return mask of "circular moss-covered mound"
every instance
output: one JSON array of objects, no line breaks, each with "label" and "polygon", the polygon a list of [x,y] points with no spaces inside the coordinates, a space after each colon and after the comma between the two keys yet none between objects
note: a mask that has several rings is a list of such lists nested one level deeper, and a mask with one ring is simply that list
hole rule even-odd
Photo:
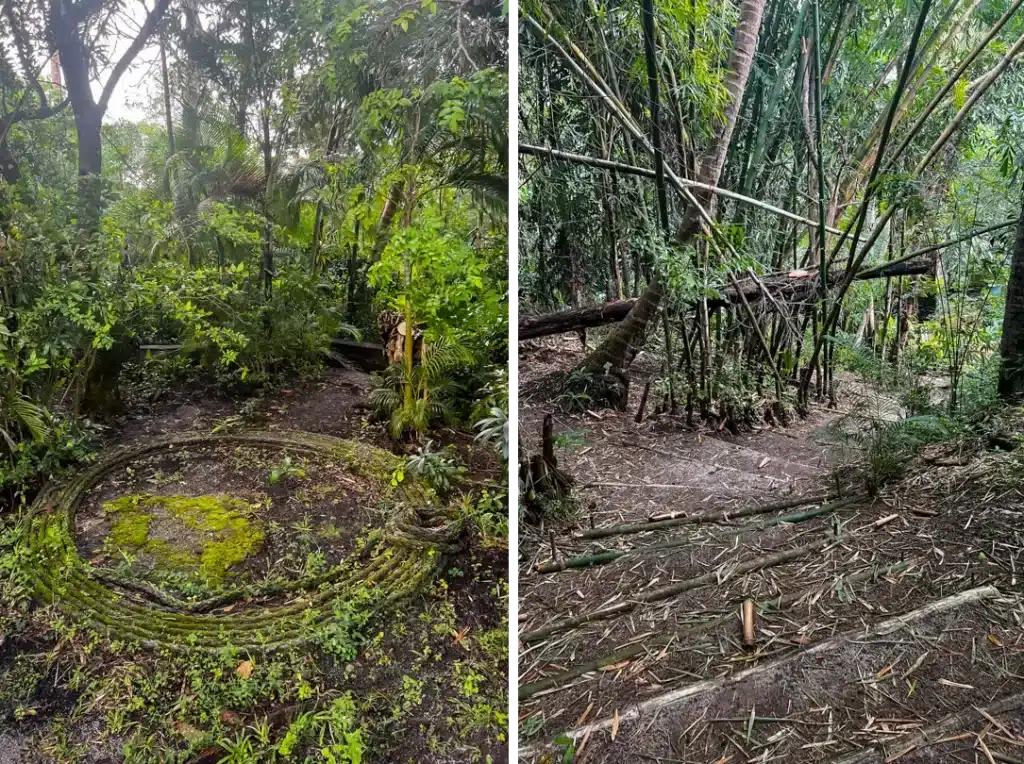
[{"label": "circular moss-covered mound", "polygon": [[261,521],[251,518],[252,506],[240,498],[228,495],[201,495],[197,496],[135,494],[121,496],[103,504],[102,511],[113,519],[108,542],[117,552],[147,557],[154,568],[164,574],[182,574],[213,586],[221,584],[232,567],[243,561],[263,546],[265,536]]},{"label": "circular moss-covered mound", "polygon": [[[444,508],[435,506],[433,492],[414,481],[400,478],[403,459],[366,444],[318,435],[291,432],[172,436],[112,452],[67,484],[48,487],[38,498],[28,518],[29,574],[38,598],[108,631],[115,638],[133,639],[154,647],[275,650],[309,641],[344,642],[348,637],[346,630],[412,592],[437,571],[446,554],[457,551],[461,530]],[[83,558],[76,543],[76,515],[91,489],[127,470],[139,460],[176,449],[226,445],[275,449],[337,463],[371,484],[389,512],[385,525],[359,538],[351,555],[317,575],[259,584],[250,581],[201,600],[187,600],[122,571],[100,567]],[[228,495],[179,496],[141,493],[115,497],[101,504],[110,524],[110,538],[117,547],[151,559],[152,563],[196,574],[207,581],[222,582],[232,567],[257,551],[264,544],[265,530],[244,501]],[[173,531],[176,544],[165,539]]]}]

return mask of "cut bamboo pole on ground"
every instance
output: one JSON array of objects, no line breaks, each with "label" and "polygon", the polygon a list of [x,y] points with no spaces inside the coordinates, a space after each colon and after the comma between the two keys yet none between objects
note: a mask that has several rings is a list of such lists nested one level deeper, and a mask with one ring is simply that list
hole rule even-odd
[{"label": "cut bamboo pole on ground", "polygon": [[[825,492],[816,494],[795,497],[790,499],[763,505],[754,505],[760,509],[766,511],[783,510],[831,500],[837,498],[835,494]],[[648,522],[657,522],[695,516],[684,512],[672,512],[652,515],[648,518]],[[753,508],[743,508],[732,513],[726,511],[720,514],[727,514],[731,517],[743,516],[738,512],[745,512]],[[757,515],[763,512],[756,512]]]},{"label": "cut bamboo pole on ground", "polygon": [[745,648],[752,649],[756,644],[755,621],[755,604],[752,599],[748,599],[743,602],[742,610],[743,644]]},{"label": "cut bamboo pole on ground", "polygon": [[642,523],[630,523],[585,530],[577,534],[577,538],[590,539],[644,532],[690,524],[724,522],[737,518],[766,513],[822,502],[834,497],[834,494],[817,494],[764,505],[754,505],[734,510],[723,511],[711,514],[696,514],[672,517],[665,515],[654,517],[662,517],[666,519],[652,520]]},{"label": "cut bamboo pole on ground", "polygon": [[945,738],[967,729],[987,722],[986,716],[991,717],[1006,713],[1024,710],[1024,691],[998,700],[990,704],[983,709],[971,708],[949,716],[930,726],[916,732],[906,734],[894,740],[876,743],[872,747],[830,760],[827,764],[883,764],[894,761],[918,749],[937,744]]},{"label": "cut bamboo pole on ground", "polygon": [[641,605],[649,604],[671,598],[688,591],[712,584],[721,583],[734,576],[756,571],[790,562],[822,549],[835,542],[835,538],[829,537],[767,556],[763,556],[737,565],[731,569],[725,577],[721,578],[718,570],[712,570],[705,574],[669,585],[638,594],[633,600],[620,602],[615,605],[556,622],[540,629],[521,635],[521,639],[524,643],[535,642],[557,633],[571,630],[590,622],[607,619],[631,612]]},{"label": "cut bamboo pole on ground", "polygon": [[[582,569],[609,563],[624,557],[637,557],[656,552],[688,545],[692,543],[692,539],[687,537],[639,547],[627,550],[612,550],[560,560],[552,556],[552,561],[537,564],[536,571],[542,574],[554,573],[572,569]],[[751,532],[761,531],[782,524],[794,524],[825,515],[859,501],[859,497],[851,497],[829,504],[825,504],[815,509],[777,517],[765,522],[741,526],[732,532],[724,534],[717,538],[725,539]]]},{"label": "cut bamboo pole on ground", "polygon": [[[519,687],[519,700],[525,700],[543,691],[562,686],[576,678],[645,654],[654,647],[659,647],[710,631],[734,618],[734,613],[730,612],[699,624],[661,634],[648,640],[630,645],[594,660],[581,664],[562,672]],[[910,568],[917,561],[900,561],[880,571],[875,565],[846,576],[840,576],[829,584],[829,589],[834,589],[841,584],[845,588],[872,578],[881,577],[902,572]],[[814,586],[789,595],[784,595],[759,603],[759,609],[775,612],[782,610],[821,590],[821,586]]]},{"label": "cut bamboo pole on ground", "polygon": [[[614,726],[621,732],[622,723],[636,720],[697,696],[717,690],[733,687],[752,677],[767,682],[767,676],[800,661],[832,650],[852,641],[862,641],[866,638],[882,637],[901,630],[926,618],[1000,596],[999,590],[990,585],[964,591],[930,603],[913,611],[882,621],[866,629],[857,629],[804,650],[746,670],[723,679],[701,681],[630,706],[612,716],[569,730],[566,735],[576,741]],[[520,750],[520,758],[539,755],[549,746],[534,746]]]}]

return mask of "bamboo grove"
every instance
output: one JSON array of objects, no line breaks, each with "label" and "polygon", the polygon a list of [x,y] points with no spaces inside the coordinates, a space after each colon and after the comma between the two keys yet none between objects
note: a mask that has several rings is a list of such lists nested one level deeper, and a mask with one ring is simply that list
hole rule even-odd
[{"label": "bamboo grove", "polygon": [[931,370],[952,378],[948,407],[956,411],[968,376],[1009,397],[1019,393],[1021,298],[1021,248],[1019,156],[1024,19],[1019,2],[943,1],[853,3],[846,0],[677,0],[624,4],[556,0],[522,4],[520,43],[520,338],[613,325],[565,382],[587,401],[625,407],[631,361],[646,344],[662,363],[656,382],[667,409],[717,416],[731,428],[745,419],[784,417],[787,401],[803,413],[813,400],[836,403],[836,374],[846,368],[912,376]]}]

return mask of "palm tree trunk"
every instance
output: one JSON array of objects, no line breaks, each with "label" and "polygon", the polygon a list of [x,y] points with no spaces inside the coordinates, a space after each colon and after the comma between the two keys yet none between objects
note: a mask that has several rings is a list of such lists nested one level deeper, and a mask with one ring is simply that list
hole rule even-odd
[{"label": "palm tree trunk", "polygon": [[[725,122],[720,127],[708,151],[699,166],[699,181],[713,186],[717,185],[738,116],[758,39],[765,4],[765,0],[743,0],[740,9],[740,19],[736,29],[726,82],[729,98]],[[631,348],[638,349],[646,336],[647,324],[659,307],[665,287],[653,276],[628,317],[613,330],[603,343],[583,361],[582,367],[594,373],[610,369],[623,372],[632,356]],[[687,212],[687,219],[692,218],[692,223],[684,225],[677,234],[677,244],[681,246],[690,240],[699,228],[698,212],[691,207]],[[704,191],[696,196],[702,205],[709,206],[713,203],[713,194]]]}]

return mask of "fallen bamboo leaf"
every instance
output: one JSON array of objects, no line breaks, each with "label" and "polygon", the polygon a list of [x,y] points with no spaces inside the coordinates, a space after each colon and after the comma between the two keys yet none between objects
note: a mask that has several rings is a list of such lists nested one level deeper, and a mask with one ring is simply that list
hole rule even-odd
[{"label": "fallen bamboo leaf", "polygon": [[925,651],[922,655],[918,657],[912,665],[899,677],[900,681],[906,678],[920,667],[931,651]]},{"label": "fallen bamboo leaf", "polygon": [[987,635],[988,640],[994,645],[998,647],[1003,647],[1003,644],[999,637],[991,633]]},{"label": "fallen bamboo leaf", "polygon": [[586,720],[594,707],[594,702],[591,702],[584,711],[581,715],[577,721],[575,726],[581,726]]},{"label": "fallen bamboo leaf", "polygon": [[611,740],[614,741],[618,733],[620,718],[617,708],[614,712],[613,717],[611,729]]},{"label": "fallen bamboo leaf", "polygon": [[972,685],[957,682],[943,678],[939,678],[938,683],[945,686],[972,690],[976,688]]}]

